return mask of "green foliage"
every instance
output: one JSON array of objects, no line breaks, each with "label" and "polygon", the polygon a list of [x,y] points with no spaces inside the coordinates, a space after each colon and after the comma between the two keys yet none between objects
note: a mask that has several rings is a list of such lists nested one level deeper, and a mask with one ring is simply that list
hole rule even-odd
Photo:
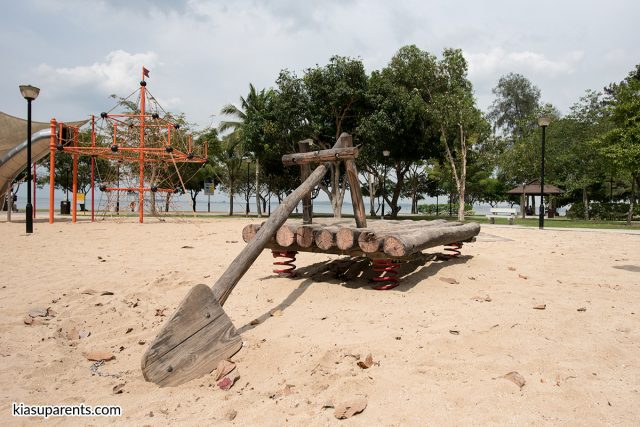
[{"label": "green foliage", "polygon": [[[449,216],[450,208],[449,203],[442,203],[440,204],[422,204],[418,205],[418,212],[422,214],[440,216]],[[471,204],[465,203],[464,207],[465,215],[470,216],[475,215],[475,211],[473,209]],[[451,207],[451,211],[455,213],[458,209],[459,205],[456,203],[452,203]]]},{"label": "green foliage", "polygon": [[535,113],[539,110],[540,94],[540,90],[534,85],[524,76],[516,73],[509,73],[499,79],[498,84],[492,91],[496,98],[489,109],[488,117],[494,124],[497,129],[501,129],[514,139],[523,138],[526,133],[536,128]]},{"label": "green foliage", "polygon": [[[589,218],[593,220],[624,220],[627,218],[629,207],[628,203],[598,202],[593,202],[589,204]],[[581,203],[574,203],[567,211],[567,217],[574,219],[581,219],[585,217],[584,210],[584,205]],[[640,219],[640,205],[635,205],[633,215],[635,219]]]}]

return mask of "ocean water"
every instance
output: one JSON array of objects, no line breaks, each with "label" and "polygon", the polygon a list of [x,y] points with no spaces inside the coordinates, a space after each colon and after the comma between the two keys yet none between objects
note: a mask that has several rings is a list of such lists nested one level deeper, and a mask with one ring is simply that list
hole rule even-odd
[{"label": "ocean water", "polygon": [[[229,209],[228,197],[223,193],[214,195],[209,197],[201,193],[196,198],[196,212],[228,213]],[[178,195],[173,197],[170,206],[170,212],[191,212],[191,198],[187,195]],[[35,208],[39,210],[47,210],[49,203],[49,195],[48,188],[36,189]],[[332,214],[331,204],[324,195],[320,195],[326,199],[318,198],[312,201],[314,213]],[[107,196],[96,189],[96,209],[104,209],[109,203],[112,211],[115,207],[115,197],[110,203]],[[137,194],[128,195],[120,194],[120,209],[125,210],[130,207],[131,202],[137,202]],[[246,200],[242,197],[235,196],[234,201],[234,213],[244,213],[246,206]],[[21,185],[19,190],[17,203],[18,209],[23,210],[26,203],[26,186]],[[71,201],[71,194],[65,195],[63,191],[55,190],[55,208],[57,212],[60,208],[60,201],[66,200],[67,196]],[[401,207],[400,215],[408,215],[411,211],[411,201],[407,199],[401,199],[399,203]],[[488,214],[491,206],[487,204],[474,204],[473,208],[476,214],[481,215]],[[349,214],[354,211],[348,194],[343,203],[342,214]],[[256,208],[255,198],[250,198],[249,205],[249,211],[255,214]],[[278,205],[277,197],[271,197],[271,211],[275,210]],[[441,206],[448,206],[447,197],[441,197],[437,200]],[[428,198],[419,204],[436,204],[436,198]],[[364,197],[365,211],[369,214],[369,199]],[[164,207],[163,198],[159,195],[157,199],[158,207]],[[90,209],[91,201],[89,193],[84,206]],[[302,203],[299,203],[295,212],[302,212]],[[503,204],[499,207],[511,207],[507,204]],[[564,214],[564,209],[559,209],[560,213]],[[389,209],[387,204],[386,211]]]}]

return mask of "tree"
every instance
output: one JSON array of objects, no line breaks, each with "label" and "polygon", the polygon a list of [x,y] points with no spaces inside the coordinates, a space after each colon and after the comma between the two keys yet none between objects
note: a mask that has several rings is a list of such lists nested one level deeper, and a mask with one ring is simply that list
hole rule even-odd
[{"label": "tree", "polygon": [[[312,133],[312,137],[317,145],[323,148],[329,148],[335,143],[342,132],[354,133],[358,125],[362,112],[368,80],[362,62],[348,57],[334,56],[326,66],[307,69],[303,78],[304,86],[308,102],[307,117]],[[340,169],[333,163],[330,168],[330,179],[321,183],[320,188],[326,193],[329,198],[335,217],[340,218],[347,183]]]},{"label": "tree", "polygon": [[539,109],[540,95],[540,90],[521,74],[513,73],[509,73],[499,79],[498,84],[492,91],[496,98],[490,107],[487,118],[494,123],[495,128],[504,130],[512,139],[523,138],[528,129],[535,128],[534,113]]},{"label": "tree", "polygon": [[484,137],[487,125],[480,111],[476,106],[471,83],[467,77],[467,64],[460,49],[445,49],[442,60],[438,62],[437,91],[433,96],[432,106],[433,116],[439,127],[440,135],[440,140],[444,147],[446,156],[456,185],[458,196],[458,217],[460,221],[464,220],[465,193],[467,166],[467,148]]},{"label": "tree", "polygon": [[233,117],[235,120],[221,122],[219,128],[222,133],[228,130],[241,131],[243,148],[247,153],[251,152],[255,161],[255,172],[256,206],[258,217],[262,216],[260,188],[260,163],[272,154],[270,148],[273,142],[274,131],[273,116],[271,112],[273,99],[275,95],[274,91],[264,89],[257,91],[254,86],[250,83],[248,96],[240,98],[240,107],[231,104],[225,105],[221,111],[221,114]]},{"label": "tree", "polygon": [[229,195],[229,215],[232,216],[234,212],[233,199],[233,195],[241,191],[238,184],[241,179],[243,160],[245,154],[244,147],[242,143],[242,130],[240,129],[226,135],[219,139],[218,134],[216,129],[211,128],[206,130],[200,135],[199,140],[208,141],[209,151],[209,159],[213,168],[212,174],[221,184],[221,188]]},{"label": "tree", "polygon": [[631,192],[629,198],[629,209],[627,217],[627,225],[632,219],[636,196],[636,186],[640,186],[640,64],[638,64],[622,82],[610,84],[605,90],[605,100],[609,119],[611,123],[611,129],[606,132],[598,142],[600,153],[629,175],[631,183]]},{"label": "tree", "polygon": [[[390,175],[395,177],[395,184],[385,188],[391,188],[391,197],[387,194],[382,194],[391,209],[391,216],[396,217],[399,210],[398,204],[399,198],[404,192],[405,179],[417,162],[424,161],[441,156],[441,148],[438,141],[436,124],[430,115],[428,102],[436,66],[436,58],[413,45],[401,48],[392,58],[389,64],[382,71],[374,71],[370,78],[367,94],[367,104],[368,110],[356,131],[364,144],[358,160],[359,168],[374,176],[379,183],[383,180],[382,171],[385,164],[390,166]],[[421,189],[420,178],[412,174],[413,199],[416,200]],[[388,159],[383,157],[384,149],[390,152]]]}]

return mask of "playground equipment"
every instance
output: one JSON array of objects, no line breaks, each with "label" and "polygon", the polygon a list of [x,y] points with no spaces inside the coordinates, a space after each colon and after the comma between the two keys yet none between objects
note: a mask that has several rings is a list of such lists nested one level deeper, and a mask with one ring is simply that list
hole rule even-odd
[{"label": "playground equipment", "polygon": [[[138,211],[140,223],[144,220],[145,205],[150,206],[155,213],[156,202],[155,194],[167,193],[167,200],[179,187],[186,191],[178,164],[205,164],[207,157],[207,143],[200,147],[194,146],[191,136],[180,130],[180,124],[162,108],[147,88],[148,70],[143,67],[142,76],[139,88],[109,111],[101,113],[98,118],[91,116],[90,142],[80,139],[80,125],[67,125],[51,120],[49,153],[51,169],[49,223],[54,221],[54,166],[56,153],[66,153],[73,156],[72,221],[76,221],[77,207],[78,163],[79,156],[91,156],[91,213],[94,220],[95,180],[96,171],[101,182],[100,191],[109,194],[106,211],[113,205],[119,213],[121,193],[126,202],[125,210]],[[96,158],[110,161],[110,173],[101,173],[96,168]],[[125,109],[120,112],[113,112],[118,106]],[[137,198],[130,200],[132,194],[137,194]],[[145,193],[150,195],[145,201]]]},{"label": "playground equipment", "polygon": [[[389,273],[400,262],[427,248],[456,242],[471,241],[481,231],[477,223],[464,224],[441,221],[380,221],[368,227],[354,160],[358,154],[358,147],[353,147],[351,135],[343,133],[332,149],[309,152],[303,149],[301,153],[283,156],[284,165],[300,165],[303,183],[288,196],[264,223],[250,225],[243,230],[243,237],[248,243],[211,288],[201,283],[191,289],[171,318],[167,321],[142,358],[142,371],[145,379],[161,386],[175,386],[209,373],[215,369],[221,360],[229,358],[242,348],[242,341],[234,326],[222,307],[236,285],[264,248],[283,252],[304,251],[341,254],[385,260],[380,267]],[[356,228],[340,222],[325,224],[313,224],[307,201],[312,190],[323,179],[333,161],[344,161],[353,204]],[[297,204],[303,199],[303,224],[285,223]],[[380,282],[378,289],[391,289],[397,285],[397,276]],[[321,163],[310,173],[309,163]]]}]

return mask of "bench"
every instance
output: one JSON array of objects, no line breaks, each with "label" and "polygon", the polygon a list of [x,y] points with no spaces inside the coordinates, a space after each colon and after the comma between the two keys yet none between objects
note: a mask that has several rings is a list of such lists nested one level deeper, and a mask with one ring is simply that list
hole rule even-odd
[{"label": "bench", "polygon": [[486,215],[489,220],[489,224],[495,224],[495,217],[503,217],[508,216],[508,223],[513,226],[515,217],[518,213],[516,208],[490,208],[490,214]]}]

